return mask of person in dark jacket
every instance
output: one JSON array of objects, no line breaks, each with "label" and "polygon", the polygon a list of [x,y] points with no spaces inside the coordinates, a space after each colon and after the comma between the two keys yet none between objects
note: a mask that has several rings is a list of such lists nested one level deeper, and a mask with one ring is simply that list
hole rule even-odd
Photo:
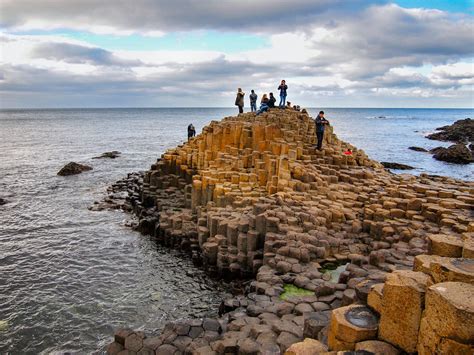
[{"label": "person in dark jacket", "polygon": [[243,92],[241,88],[238,88],[237,94],[236,96],[235,105],[238,106],[239,110],[239,113],[243,113],[244,101],[244,97],[245,93]]},{"label": "person in dark jacket", "polygon": [[192,125],[194,124],[189,124],[188,127],[188,141],[193,137],[196,135],[196,131],[194,126]]},{"label": "person in dark jacket", "polygon": [[258,96],[257,95],[254,91],[255,90],[251,90],[251,94],[249,96],[250,102],[251,112],[253,112],[257,110],[256,105],[257,100]]},{"label": "person in dark jacket", "polygon": [[320,150],[322,149],[322,145],[324,134],[326,124],[327,125],[329,125],[329,121],[325,119],[324,115],[324,111],[320,111],[318,116],[316,117],[315,121],[316,127],[317,145],[317,149]]},{"label": "person in dark jacket", "polygon": [[287,91],[288,87],[285,80],[282,80],[280,85],[279,85],[278,89],[280,92],[280,101],[279,106],[280,108],[284,108],[287,95]]},{"label": "person in dark jacket", "polygon": [[270,92],[269,96],[268,107],[270,108],[274,108],[275,106],[276,99],[275,98],[272,92],[271,94]]}]

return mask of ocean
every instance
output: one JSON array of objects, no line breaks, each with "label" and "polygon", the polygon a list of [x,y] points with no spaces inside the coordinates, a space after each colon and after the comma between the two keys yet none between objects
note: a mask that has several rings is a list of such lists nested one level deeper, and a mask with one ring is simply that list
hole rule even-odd
[{"label": "ocean", "polygon": [[[125,326],[151,331],[162,328],[166,321],[195,316],[214,315],[220,300],[228,291],[226,287],[193,267],[190,261],[177,253],[159,247],[149,238],[141,236],[125,225],[130,216],[118,211],[91,212],[87,208],[105,195],[106,187],[130,172],[147,169],[167,149],[181,143],[186,139],[187,124],[193,123],[198,132],[212,120],[236,114],[237,109],[217,108],[82,109],[0,110],[0,197],[9,202],[0,207],[0,353],[25,354],[76,352],[97,353],[111,340],[114,329]],[[326,115],[340,138],[364,150],[372,159],[407,164],[417,168],[409,173],[425,173],[474,180],[474,165],[455,165],[434,160],[430,154],[408,150],[408,146],[420,146],[428,149],[449,144],[425,139],[425,135],[439,127],[473,115],[473,109],[357,109],[325,108]],[[76,176],[60,177],[55,174],[70,160],[93,166],[94,170]],[[123,155],[115,159],[91,159],[105,151],[119,150]],[[314,118],[320,108],[308,110]]]}]

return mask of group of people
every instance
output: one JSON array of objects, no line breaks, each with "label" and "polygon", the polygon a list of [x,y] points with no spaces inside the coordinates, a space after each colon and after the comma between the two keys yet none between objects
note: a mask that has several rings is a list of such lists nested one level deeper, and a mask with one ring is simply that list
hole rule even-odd
[{"label": "group of people", "polygon": [[[274,108],[276,103],[276,99],[271,91],[267,97],[267,94],[263,94],[260,104],[259,110],[257,110],[257,102],[258,96],[252,88],[250,96],[249,97],[250,101],[251,112],[256,112],[257,115],[262,113],[268,111],[269,108]],[[280,101],[278,107],[283,108],[287,107],[286,103],[287,91],[288,87],[283,79],[278,87],[280,94]],[[240,88],[238,88],[236,97],[235,101],[235,105],[238,106],[239,113],[243,113],[244,101],[245,92]],[[291,107],[291,103],[289,106]]]},{"label": "group of people", "polygon": [[[270,108],[275,108],[276,99],[272,93],[269,93],[269,97],[264,93],[260,102],[260,106],[258,110],[256,106],[258,97],[254,90],[251,90],[251,94],[249,95],[250,101],[251,112],[256,112],[257,115],[267,111]],[[324,111],[320,111],[315,120],[317,143],[316,148],[321,151],[324,137],[325,127],[329,125],[329,121],[325,117]],[[280,101],[278,107],[283,109],[286,108],[292,108],[298,111],[300,110],[299,106],[291,106],[291,103],[286,101],[288,87],[283,79],[277,89],[280,91]],[[239,113],[243,113],[244,99],[245,94],[240,87],[238,89],[235,104],[239,109]],[[196,135],[196,131],[192,123],[188,127],[188,140]],[[343,155],[352,155],[352,151],[349,148]]]}]

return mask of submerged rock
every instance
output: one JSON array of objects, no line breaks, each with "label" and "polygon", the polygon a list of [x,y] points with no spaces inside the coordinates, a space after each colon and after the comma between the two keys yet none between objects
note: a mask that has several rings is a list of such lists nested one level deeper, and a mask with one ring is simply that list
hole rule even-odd
[{"label": "submerged rock", "polygon": [[408,165],[398,163],[390,162],[381,162],[381,164],[386,168],[391,169],[406,170],[410,170],[415,168]]},{"label": "submerged rock", "polygon": [[95,157],[92,158],[94,159],[98,159],[107,158],[114,159],[120,156],[121,154],[121,152],[117,151],[112,151],[110,152],[106,152],[99,156]]},{"label": "submerged rock", "polygon": [[474,162],[474,158],[472,152],[463,144],[455,144],[447,148],[441,147],[435,148],[430,152],[434,153],[433,157],[438,160],[443,161],[460,164],[468,164]]},{"label": "submerged rock", "polygon": [[424,148],[414,146],[410,146],[412,147],[407,148],[414,151],[423,152],[428,152],[428,150]]},{"label": "submerged rock", "polygon": [[438,132],[429,135],[425,137],[433,140],[447,141],[456,142],[461,142],[465,143],[474,141],[474,121],[469,118],[464,119],[456,121],[454,124],[437,128]]},{"label": "submerged rock", "polygon": [[81,172],[92,170],[93,168],[87,165],[80,164],[75,162],[71,162],[67,164],[57,173],[57,175],[62,176],[66,176],[78,174],[83,173]]}]

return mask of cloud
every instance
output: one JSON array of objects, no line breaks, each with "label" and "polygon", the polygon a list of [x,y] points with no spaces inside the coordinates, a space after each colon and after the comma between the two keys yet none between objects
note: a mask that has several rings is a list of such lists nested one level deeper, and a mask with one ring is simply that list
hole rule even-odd
[{"label": "cloud", "polygon": [[[90,105],[117,106],[232,106],[236,88],[255,89],[260,93],[274,91],[280,78],[288,79],[290,101],[303,105],[350,106],[398,105],[418,99],[420,103],[436,105],[440,102],[472,107],[474,39],[472,35],[472,17],[427,9],[407,9],[383,2],[341,1],[249,1],[185,1],[187,12],[179,12],[167,2],[135,1],[132,7],[128,1],[107,2],[79,1],[71,0],[66,7],[54,1],[39,6],[36,1],[2,1],[2,23],[11,29],[34,28],[41,26],[89,29],[93,27],[115,31],[159,34],[163,31],[210,28],[223,30],[256,31],[268,38],[269,47],[228,53],[223,51],[161,50],[146,51],[114,50],[94,46],[86,42],[59,36],[0,34],[2,48],[0,88],[3,107],[66,106]],[[249,15],[248,6],[253,6]]]},{"label": "cloud", "polygon": [[[316,19],[325,21],[329,17],[366,7],[367,2],[360,0],[260,0],[256,1],[240,0],[180,0],[172,2],[165,0],[136,0],[132,2],[127,0],[104,1],[98,0],[39,1],[35,0],[2,0],[2,8],[1,27],[20,30],[66,28],[103,33],[129,33],[136,32],[152,34],[174,31],[185,31],[199,29],[210,29],[232,31],[285,32],[299,28],[305,28]],[[370,3],[380,3],[375,0]]]}]

